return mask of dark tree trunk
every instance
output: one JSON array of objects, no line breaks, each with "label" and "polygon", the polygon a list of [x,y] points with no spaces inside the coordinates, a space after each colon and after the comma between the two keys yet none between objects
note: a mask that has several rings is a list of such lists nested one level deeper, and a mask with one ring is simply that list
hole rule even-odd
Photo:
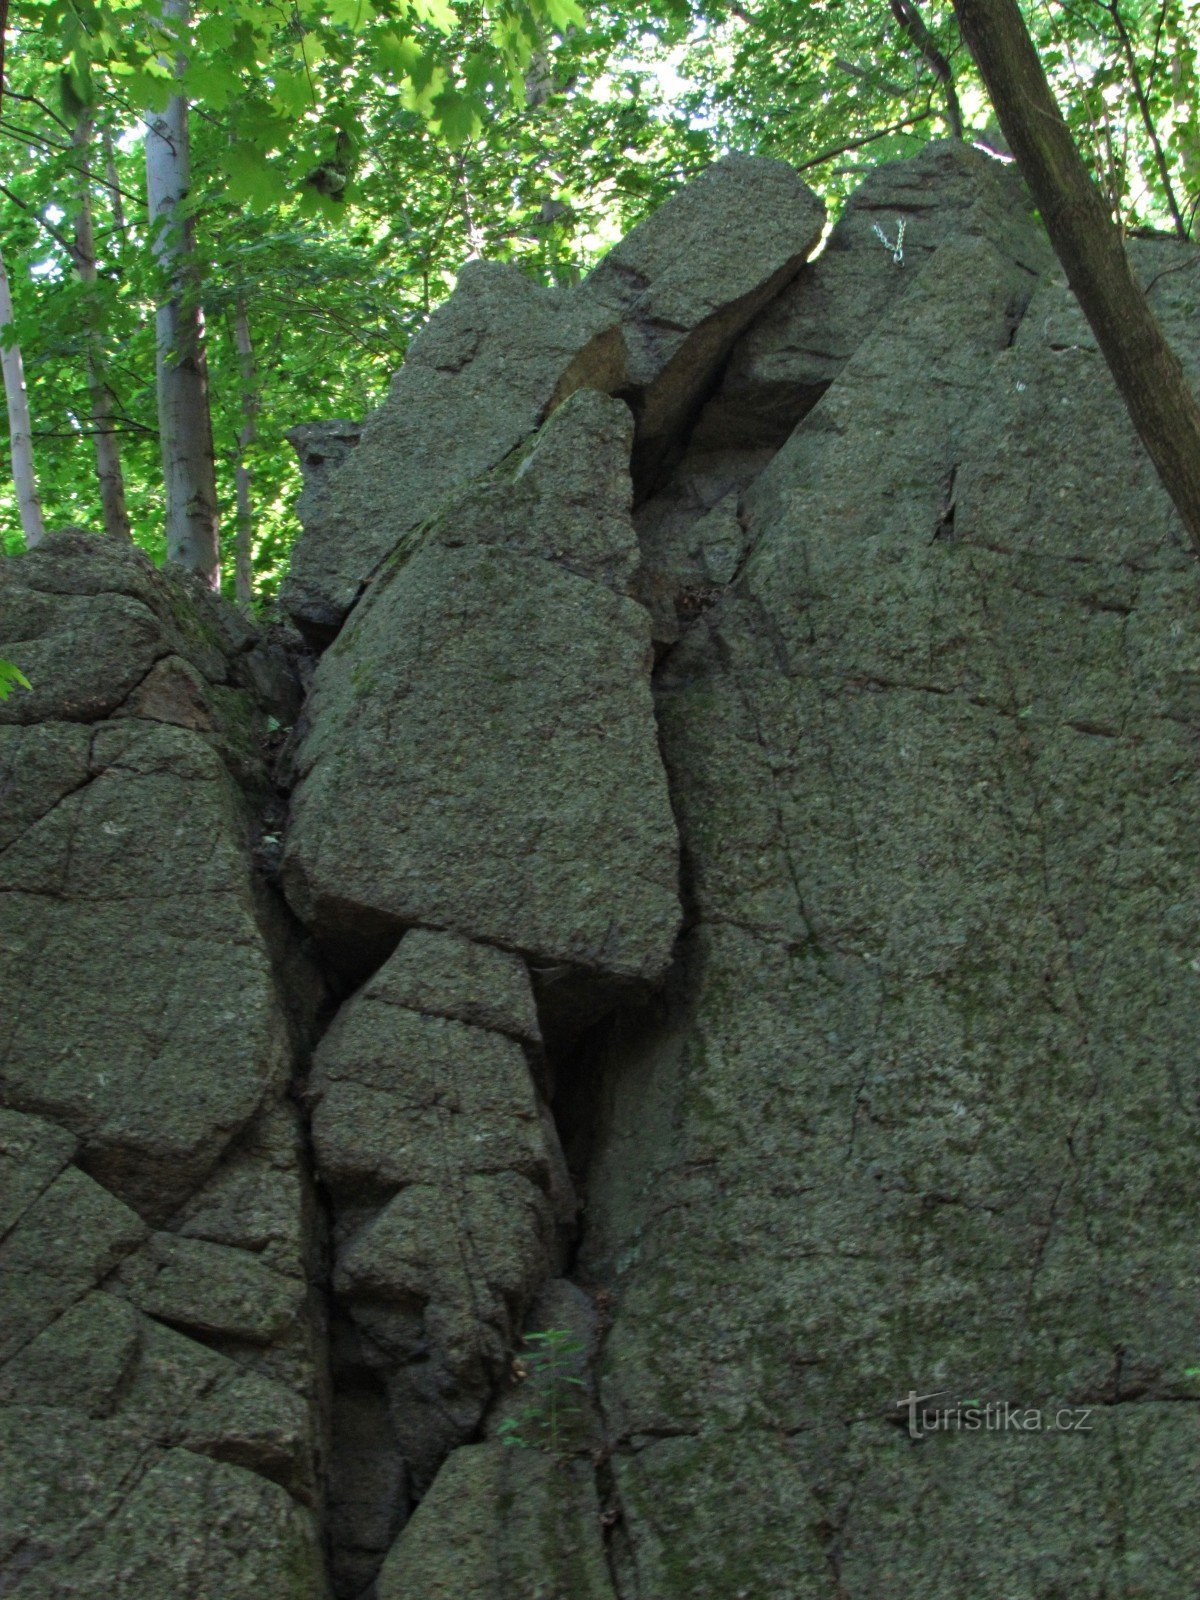
[{"label": "dark tree trunk", "polygon": [[976,60],[1005,134],[1046,225],[1052,243],[1107,362],[1136,429],[1197,550],[1200,554],[1200,410],[1133,274],[1119,233],[1088,173],[1055,100],[1015,0],[953,0],[964,39]]}]

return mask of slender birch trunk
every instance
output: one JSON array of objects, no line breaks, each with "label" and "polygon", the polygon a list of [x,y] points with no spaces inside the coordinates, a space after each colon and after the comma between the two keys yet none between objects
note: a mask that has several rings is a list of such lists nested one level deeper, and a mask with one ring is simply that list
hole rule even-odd
[{"label": "slender birch trunk", "polygon": [[[17,342],[3,343],[0,355],[8,411],[12,475],[17,494],[21,522],[27,546],[31,548],[40,543],[45,533],[34,467],[31,423],[21,353]],[[10,286],[2,255],[0,255],[0,339],[14,321]]]},{"label": "slender birch trunk", "polygon": [[[164,277],[166,297],[156,312],[157,351],[156,356],[158,414],[166,496],[167,558],[195,573],[213,587],[219,586],[219,550],[215,473],[205,351],[193,222],[184,206],[190,184],[187,101],[176,94],[163,112],[147,121],[146,142],[147,185],[154,254]],[[188,0],[163,0],[163,15],[176,22],[181,42],[188,23]]]},{"label": "slender birch trunk", "polygon": [[238,435],[235,474],[237,509],[237,530],[235,544],[235,597],[238,604],[248,608],[254,599],[252,554],[253,536],[253,519],[251,499],[251,471],[247,463],[247,451],[256,439],[260,397],[244,294],[238,293],[235,320],[235,340],[239,363],[243,423]]},{"label": "slender birch trunk", "polygon": [[[88,319],[86,367],[104,528],[108,536],[128,541],[131,536],[118,441],[114,425],[114,398],[106,380],[102,336],[93,319]],[[71,138],[79,157],[78,199],[75,226],[75,261],[82,281],[89,286],[97,282],[89,161],[94,135],[94,120],[91,110],[85,106],[79,111]]]}]

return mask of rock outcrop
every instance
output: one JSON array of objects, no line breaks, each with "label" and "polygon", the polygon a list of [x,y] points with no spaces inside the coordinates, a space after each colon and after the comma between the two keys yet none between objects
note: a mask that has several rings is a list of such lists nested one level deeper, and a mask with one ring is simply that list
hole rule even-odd
[{"label": "rock outcrop", "polygon": [[291,720],[296,704],[287,661],[221,603],[155,570],[142,554],[69,532],[0,567],[0,634],[36,687],[0,706],[0,920],[0,1090],[5,1108],[0,1126],[0,1427],[4,1428],[0,1560],[5,1590],[25,1597],[222,1594],[322,1597],[320,1453],[325,1386],[319,1233],[303,1128],[289,1096],[321,987],[257,872],[253,853],[278,806],[263,757],[269,717]]},{"label": "rock outcrop", "polygon": [[[0,1590],[26,1600],[302,1596],[317,1600],[874,1600],[881,1595],[1176,1598],[1200,1588],[1200,1543],[1187,1511],[1196,1464],[1196,1029],[1200,1005],[1196,739],[1199,571],[1011,169],[957,144],[872,173],[812,261],[823,210],[786,166],[732,158],[666,205],[568,295],[478,263],[428,325],[375,417],[295,430],[309,482],[287,605],[321,655],[302,711],[287,649],[139,556],[70,533],[0,568],[0,647],[35,683],[0,707],[0,1174]],[[1197,250],[1147,242],[1134,262],[1195,380]]]},{"label": "rock outcrop", "polygon": [[[453,491],[495,468],[524,443],[562,401],[583,387],[622,397],[641,421],[641,454],[655,463],[717,372],[739,333],[800,267],[821,236],[825,208],[783,162],[729,156],[635,229],[576,290],[540,290],[515,268],[479,261],[464,267],[455,295],[438,310],[415,341],[384,405],[364,425],[361,442],[339,469],[322,476],[284,592],[285,603],[300,626],[320,640],[335,632],[380,563],[415,537]],[[725,221],[715,231],[711,219],[719,212]]]}]

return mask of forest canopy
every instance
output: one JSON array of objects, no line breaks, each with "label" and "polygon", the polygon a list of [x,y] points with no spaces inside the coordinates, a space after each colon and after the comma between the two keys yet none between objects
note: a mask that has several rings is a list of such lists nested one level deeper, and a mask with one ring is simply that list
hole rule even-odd
[{"label": "forest canopy", "polygon": [[[191,321],[207,370],[215,501],[209,516],[224,589],[256,607],[271,602],[294,537],[298,468],[283,435],[295,424],[324,417],[362,418],[379,400],[410,339],[471,256],[514,263],[544,285],[574,283],[621,234],[711,160],[733,149],[789,160],[833,206],[870,165],[911,154],[930,138],[963,137],[1005,154],[1003,139],[948,3],[919,8],[915,0],[661,0],[652,5],[578,5],[575,0],[271,0],[235,0],[219,8],[167,0],[162,9],[110,0],[28,0],[8,19],[0,116],[0,242],[14,307],[2,341],[23,358],[36,486],[45,527],[112,525],[118,484],[130,535],[157,560],[167,552],[161,397],[165,302]],[[1074,138],[1118,226],[1193,235],[1200,201],[1200,116],[1196,74],[1200,0],[1111,0],[1026,4],[1022,13]],[[147,205],[147,126],[172,159],[171,108],[185,117],[191,167],[165,210]],[[6,463],[0,494],[0,530],[8,552],[24,543],[18,495]]]}]

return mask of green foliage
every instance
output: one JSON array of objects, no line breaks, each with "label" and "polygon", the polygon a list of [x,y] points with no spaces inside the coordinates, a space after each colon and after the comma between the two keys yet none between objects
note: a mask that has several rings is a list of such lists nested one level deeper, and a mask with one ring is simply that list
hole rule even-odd
[{"label": "green foliage", "polygon": [[551,1329],[528,1334],[524,1342],[530,1349],[520,1362],[523,1399],[519,1407],[502,1421],[497,1431],[500,1441],[509,1446],[541,1449],[558,1456],[567,1449],[582,1418],[581,1398],[577,1391],[585,1388],[584,1380],[575,1373],[585,1349],[584,1342],[568,1330]]},{"label": "green foliage", "polygon": [[[941,89],[882,0],[607,0],[582,8],[573,0],[302,0],[283,8],[246,0],[200,9],[189,37],[136,0],[27,0],[9,35],[0,136],[0,242],[9,264],[47,526],[100,524],[85,360],[97,340],[114,407],[135,539],[162,558],[162,494],[154,384],[154,308],[162,288],[146,230],[141,119],[176,87],[167,59],[185,46],[184,85],[192,99],[193,183],[227,584],[232,587],[235,469],[246,412],[233,322],[239,299],[246,305],[257,366],[256,440],[245,452],[252,475],[255,594],[271,601],[297,530],[298,471],[283,435],[296,423],[329,416],[361,417],[377,403],[412,337],[472,254],[513,264],[546,286],[574,283],[615,239],[709,161],[731,147],[787,158],[835,204],[872,163],[907,155],[946,130]],[[1028,6],[1027,17],[1075,135],[1125,226],[1170,226],[1172,205],[1189,222],[1200,199],[1200,94],[1195,0],[1101,0],[1084,10]],[[990,112],[948,8],[926,5],[924,19],[955,72],[968,128],[986,130]],[[81,164],[86,167],[95,210],[98,282],[82,283],[70,251]],[[97,144],[85,159],[71,146],[74,117],[85,103],[112,144],[112,175]],[[0,479],[0,537],[6,550],[22,543],[12,487]]]},{"label": "green foliage", "polygon": [[0,658],[0,701],[6,700],[17,686],[30,690],[31,685],[23,673],[12,663],[4,658]]}]

